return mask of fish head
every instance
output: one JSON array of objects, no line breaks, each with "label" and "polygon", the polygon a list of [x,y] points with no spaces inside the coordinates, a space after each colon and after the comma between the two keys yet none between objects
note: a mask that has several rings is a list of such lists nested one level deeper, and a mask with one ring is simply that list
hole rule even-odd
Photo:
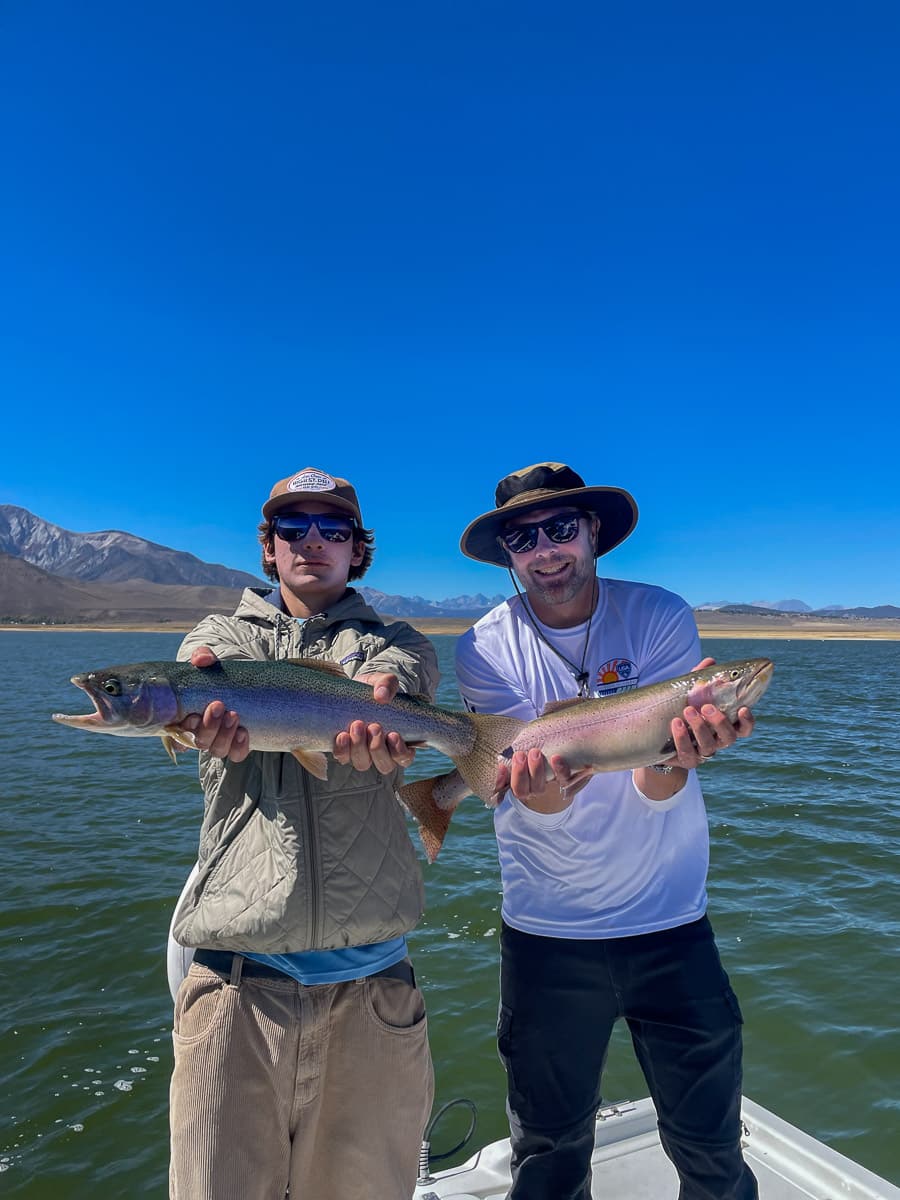
[{"label": "fish head", "polygon": [[774,670],[774,664],[767,658],[757,658],[712,666],[695,674],[695,680],[687,699],[687,703],[699,709],[704,704],[714,704],[734,722],[741,707],[752,708],[768,687]]},{"label": "fish head", "polygon": [[94,703],[94,712],[76,715],[53,714],[53,720],[66,725],[87,730],[127,736],[156,736],[164,727],[180,718],[178,699],[170,681],[157,664],[140,663],[95,670],[73,676],[70,681],[84,691]]}]

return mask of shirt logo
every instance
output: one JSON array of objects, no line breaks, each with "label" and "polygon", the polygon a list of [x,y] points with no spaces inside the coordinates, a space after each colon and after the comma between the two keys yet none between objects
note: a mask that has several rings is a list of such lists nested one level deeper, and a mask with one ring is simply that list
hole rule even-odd
[{"label": "shirt logo", "polygon": [[342,666],[354,661],[365,661],[365,655],[362,651],[358,650],[348,654],[340,660],[339,666],[340,664]]},{"label": "shirt logo", "polygon": [[595,680],[594,691],[595,696],[606,696],[633,689],[638,686],[638,671],[636,665],[628,659],[622,658],[613,658],[601,666],[597,672]]},{"label": "shirt logo", "polygon": [[287,491],[316,492],[330,491],[335,489],[337,485],[334,479],[325,473],[313,470],[306,470],[293,477],[287,485]]}]

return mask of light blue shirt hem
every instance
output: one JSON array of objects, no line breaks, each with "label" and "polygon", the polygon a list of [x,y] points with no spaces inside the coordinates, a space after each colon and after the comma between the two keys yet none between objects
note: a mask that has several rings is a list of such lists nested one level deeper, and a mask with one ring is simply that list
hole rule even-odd
[{"label": "light blue shirt hem", "polygon": [[275,955],[248,953],[244,956],[264,964],[277,970],[305,985],[345,982],[370,976],[403,960],[408,952],[406,937],[399,937],[388,941],[363,946]]}]

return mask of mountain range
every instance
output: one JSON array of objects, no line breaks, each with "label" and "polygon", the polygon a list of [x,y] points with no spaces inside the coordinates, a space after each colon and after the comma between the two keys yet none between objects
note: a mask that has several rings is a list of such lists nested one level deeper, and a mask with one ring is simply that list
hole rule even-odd
[{"label": "mountain range", "polygon": [[[121,531],[73,532],[51,523],[18,506],[0,504],[0,623],[133,624],[151,622],[191,623],[212,612],[233,612],[241,588],[271,586],[261,578],[201,559]],[[358,590],[379,613],[404,618],[477,618],[501,601],[504,596],[463,595],[439,601],[388,594],[363,586]],[[787,614],[851,618],[900,618],[900,606],[849,609],[836,605],[814,611],[800,599],[746,603],[710,602],[697,606],[699,610],[738,614],[783,616]]]},{"label": "mountain range", "polygon": [[777,602],[757,601],[746,603],[718,602],[699,605],[694,608],[698,612],[709,612],[713,611],[739,615],[789,615],[814,617],[895,619],[900,618],[900,607],[892,605],[848,608],[837,604],[815,609],[799,600],[786,600]]},{"label": "mountain range", "polygon": [[497,605],[505,598],[503,594],[487,597],[480,593],[473,595],[463,595],[438,601],[427,600],[419,596],[408,597],[388,594],[363,586],[358,589],[376,611],[399,617],[465,618],[470,619],[479,617]]},{"label": "mountain range", "polygon": [[[211,612],[233,612],[243,587],[271,587],[270,581],[217,564],[210,564],[189,553],[174,550],[126,532],[109,530],[79,534],[44,520],[21,507],[0,504],[0,623],[87,623],[192,622]],[[377,611],[397,617],[476,618],[500,602],[503,596],[465,595],[441,601],[387,594],[367,587],[359,587],[361,594]]]},{"label": "mountain range", "polygon": [[209,564],[188,553],[174,550],[124,532],[110,530],[87,533],[75,533],[48,522],[17,506],[0,505],[0,552],[21,559],[49,573],[67,578],[108,583],[141,580],[161,584],[237,588],[260,585],[261,581],[252,575],[216,564]]}]

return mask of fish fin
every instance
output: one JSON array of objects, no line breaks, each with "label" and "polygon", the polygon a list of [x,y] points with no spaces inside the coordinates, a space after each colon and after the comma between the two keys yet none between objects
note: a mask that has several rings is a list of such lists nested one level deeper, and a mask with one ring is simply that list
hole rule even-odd
[{"label": "fish fin", "polygon": [[318,671],[325,674],[334,675],[346,680],[348,677],[338,664],[325,660],[303,657],[299,657],[283,660],[293,665],[300,666],[310,670]]},{"label": "fish fin", "polygon": [[541,715],[545,715],[583,704],[587,698],[583,697],[574,697],[550,701],[544,706]]},{"label": "fish fin", "polygon": [[434,800],[440,809],[453,812],[460,802],[472,794],[471,789],[457,769],[448,773],[435,777],[433,790]]},{"label": "fish fin", "polygon": [[476,735],[474,744],[468,753],[453,759],[456,766],[473,793],[488,805],[495,804],[494,797],[498,757],[512,745],[526,723],[516,718],[475,713],[469,713],[469,717],[475,728]]},{"label": "fish fin", "polygon": [[164,726],[164,732],[160,735],[164,748],[173,762],[177,765],[177,759],[176,755],[179,750],[185,750],[189,749],[198,750],[194,735],[174,725]]},{"label": "fish fin", "polygon": [[165,735],[160,738],[164,747],[173,764],[177,766],[177,760],[176,743],[173,739]]},{"label": "fish fin", "polygon": [[414,781],[401,787],[397,794],[402,804],[416,820],[420,839],[427,859],[430,864],[436,860],[442,846],[454,809],[463,795],[455,794],[457,799],[443,808],[435,796],[436,787],[439,791],[442,784],[455,778],[459,780],[468,795],[468,789],[456,770],[445,775]]},{"label": "fish fin", "polygon": [[305,749],[298,747],[289,751],[299,764],[311,774],[322,781],[327,780],[328,776],[327,758],[324,753]]},{"label": "fish fin", "polygon": [[573,774],[569,783],[561,789],[566,799],[574,798],[588,783],[595,773],[591,768],[586,768]]}]

